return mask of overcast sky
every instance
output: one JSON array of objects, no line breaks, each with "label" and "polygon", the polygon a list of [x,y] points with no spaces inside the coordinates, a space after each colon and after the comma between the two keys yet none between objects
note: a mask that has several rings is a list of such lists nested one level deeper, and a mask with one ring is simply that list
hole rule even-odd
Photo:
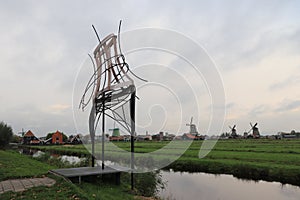
[{"label": "overcast sky", "polygon": [[[78,71],[97,43],[95,36],[91,28],[91,24],[95,24],[101,37],[113,32],[117,32],[119,20],[123,19],[122,32],[148,27],[173,30],[190,38],[203,47],[217,66],[222,79],[226,100],[226,113],[223,131],[229,131],[228,125],[237,125],[237,131],[241,133],[250,128],[249,122],[257,122],[261,132],[267,134],[293,130],[300,131],[300,22],[299,1],[190,1],[47,1],[16,1],[12,0],[0,2],[0,29],[1,33],[0,42],[0,120],[5,122],[12,126],[15,133],[19,132],[22,128],[26,130],[30,129],[40,137],[49,132],[60,130],[69,135],[77,132],[73,118],[72,103],[74,82]],[[206,100],[201,101],[201,94],[196,93],[196,97],[184,99],[184,107],[189,113],[182,116],[182,121],[176,122],[176,114],[169,118],[170,123],[165,131],[173,132],[172,123],[179,127],[180,131],[187,131],[185,124],[194,114],[188,100],[196,98],[205,104]],[[195,119],[200,133],[207,129],[200,126],[208,120],[204,116]],[[152,114],[153,122],[158,123],[160,118],[153,109]],[[169,75],[169,81],[174,80],[176,76]],[[149,127],[150,132],[159,130]],[[141,98],[148,95],[140,92]],[[149,97],[154,105],[156,100]],[[206,105],[197,105],[201,107],[207,107]],[[130,59],[134,62],[134,56]]]}]

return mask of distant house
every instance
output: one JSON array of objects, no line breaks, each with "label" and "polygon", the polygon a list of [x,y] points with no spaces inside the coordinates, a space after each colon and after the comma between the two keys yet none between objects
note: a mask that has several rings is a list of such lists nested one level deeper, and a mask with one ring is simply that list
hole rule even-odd
[{"label": "distant house", "polygon": [[64,143],[63,140],[63,134],[61,132],[57,131],[52,135],[52,144],[63,144]]},{"label": "distant house", "polygon": [[110,136],[109,139],[109,141],[124,141],[124,136]]},{"label": "distant house", "polygon": [[185,140],[192,140],[196,139],[196,136],[192,134],[186,133],[184,135],[183,133],[182,139]]},{"label": "distant house", "polygon": [[51,144],[52,142],[52,138],[50,136],[50,138],[42,140],[42,144]]},{"label": "distant house", "polygon": [[124,135],[124,141],[127,142],[131,141],[131,135]]},{"label": "distant house", "polygon": [[[96,142],[102,142],[102,135],[95,135],[95,138],[94,138]],[[104,141],[109,141],[109,136],[108,135],[104,135]]]},{"label": "distant house", "polygon": [[152,136],[150,135],[138,135],[137,137],[136,135],[136,140],[139,141],[152,141]]},{"label": "distant house", "polygon": [[162,141],[164,138],[164,133],[162,132],[157,133],[159,134],[152,135],[152,140],[157,141]]},{"label": "distant house", "polygon": [[176,136],[177,135],[171,134],[166,133],[164,137],[163,135],[163,140],[165,141],[169,141],[173,140]]},{"label": "distant house", "polygon": [[293,139],[297,138],[297,135],[296,134],[288,133],[281,132],[280,135],[281,138],[289,139]]},{"label": "distant house", "polygon": [[186,133],[182,135],[182,139],[185,140],[204,140],[204,137],[202,136],[198,136],[193,134],[187,133]]},{"label": "distant house", "polygon": [[300,132],[295,132],[297,131],[293,130],[289,133],[283,132],[279,132],[278,135],[280,139],[299,139],[300,137]]},{"label": "distant house", "polygon": [[174,140],[182,140],[182,136],[176,136],[175,135]]},{"label": "distant house", "polygon": [[69,138],[69,143],[72,144],[82,144],[82,142],[80,138],[80,135],[76,134],[78,135],[73,136],[72,134]]},{"label": "distant house", "polygon": [[27,131],[24,135],[22,139],[22,144],[30,145],[34,144],[35,145],[40,144],[40,140],[33,134],[31,130]]}]

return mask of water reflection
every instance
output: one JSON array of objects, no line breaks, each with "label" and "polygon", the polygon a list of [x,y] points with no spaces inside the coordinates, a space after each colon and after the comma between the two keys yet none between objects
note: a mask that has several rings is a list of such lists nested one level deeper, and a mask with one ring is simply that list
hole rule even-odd
[{"label": "water reflection", "polygon": [[41,156],[45,154],[45,152],[39,151],[39,150],[35,152],[32,154],[33,159],[34,158],[36,158]]},{"label": "water reflection", "polygon": [[72,165],[78,164],[82,162],[86,161],[86,158],[80,158],[77,156],[70,156],[66,155],[62,155],[58,157],[61,161],[66,162],[67,162]]},{"label": "water reflection", "polygon": [[260,181],[257,182],[253,181],[245,181],[235,178],[230,175],[219,175],[217,176],[212,174],[198,173],[186,173],[162,171],[162,177],[165,182],[167,180],[166,189],[160,192],[160,196],[165,199],[188,200],[200,199],[203,200],[251,200],[255,199],[274,200],[281,200],[285,199],[292,200],[300,200],[300,187],[289,185],[282,185],[281,183]]},{"label": "water reflection", "polygon": [[[86,161],[88,159],[86,158],[81,158],[77,156],[62,155],[51,153],[50,156],[61,160],[62,162],[66,162],[72,165],[80,164],[81,163]],[[19,148],[19,153],[32,156],[33,158],[37,158],[45,154],[45,152],[36,149],[22,148],[20,150]]]},{"label": "water reflection", "polygon": [[20,151],[19,152],[20,154],[31,155],[31,156],[37,152],[39,150],[33,149],[22,148],[18,150]]},{"label": "water reflection", "polygon": [[[107,166],[112,166],[113,168],[114,165],[118,165],[116,163],[109,160],[104,160],[104,164]],[[100,160],[96,160],[96,165],[98,166],[102,166],[102,161]]]}]

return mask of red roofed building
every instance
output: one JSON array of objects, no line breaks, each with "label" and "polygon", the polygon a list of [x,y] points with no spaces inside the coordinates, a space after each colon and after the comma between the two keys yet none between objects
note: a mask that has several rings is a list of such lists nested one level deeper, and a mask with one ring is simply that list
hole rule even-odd
[{"label": "red roofed building", "polygon": [[57,131],[52,135],[52,144],[63,144],[63,134],[61,132]]},{"label": "red roofed building", "polygon": [[33,134],[31,130],[28,130],[24,135],[22,140],[22,144],[40,144],[40,140]]}]

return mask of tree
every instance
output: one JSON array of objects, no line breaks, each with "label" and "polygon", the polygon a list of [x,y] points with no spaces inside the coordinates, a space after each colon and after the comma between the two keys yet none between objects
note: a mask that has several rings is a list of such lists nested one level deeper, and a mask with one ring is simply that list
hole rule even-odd
[{"label": "tree", "polygon": [[50,138],[51,138],[54,133],[55,132],[51,133],[48,133],[46,137],[46,140]]},{"label": "tree", "polygon": [[63,142],[67,142],[68,140],[68,136],[66,136],[62,131],[63,138]]},{"label": "tree", "polygon": [[0,148],[4,148],[7,147],[13,135],[12,128],[5,123],[4,122],[0,122]]},{"label": "tree", "polygon": [[11,139],[11,142],[14,143],[20,143],[22,138],[21,137],[17,135],[13,135]]}]

